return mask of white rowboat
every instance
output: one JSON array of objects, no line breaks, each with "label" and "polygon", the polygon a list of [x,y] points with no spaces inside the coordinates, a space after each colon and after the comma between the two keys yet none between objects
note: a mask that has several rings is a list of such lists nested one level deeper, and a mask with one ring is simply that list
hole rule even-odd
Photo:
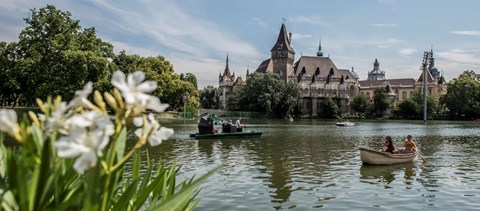
[{"label": "white rowboat", "polygon": [[418,148],[414,153],[402,154],[392,154],[388,152],[385,152],[368,149],[364,148],[360,148],[360,156],[363,163],[365,163],[377,165],[388,165],[402,163],[411,162],[416,161],[419,153],[419,152]]},{"label": "white rowboat", "polygon": [[355,123],[349,122],[337,122],[336,125],[339,126],[355,126]]}]

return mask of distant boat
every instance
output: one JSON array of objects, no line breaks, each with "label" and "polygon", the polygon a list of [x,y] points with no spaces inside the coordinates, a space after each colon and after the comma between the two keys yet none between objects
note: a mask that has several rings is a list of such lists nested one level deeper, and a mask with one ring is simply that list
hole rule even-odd
[{"label": "distant boat", "polygon": [[416,161],[419,154],[419,150],[415,151],[414,153],[402,154],[394,154],[387,152],[373,150],[365,148],[360,148],[360,153],[361,161],[364,163],[376,165],[387,165],[403,163],[411,162]]},{"label": "distant boat", "polygon": [[262,134],[262,132],[248,131],[244,131],[246,132],[225,132],[210,134],[200,134],[198,133],[194,134],[190,134],[191,139],[192,138],[199,139],[222,139],[241,138],[260,138]]},{"label": "distant boat", "polygon": [[336,125],[339,126],[354,126],[357,124],[350,122],[346,121],[344,122],[337,122]]}]

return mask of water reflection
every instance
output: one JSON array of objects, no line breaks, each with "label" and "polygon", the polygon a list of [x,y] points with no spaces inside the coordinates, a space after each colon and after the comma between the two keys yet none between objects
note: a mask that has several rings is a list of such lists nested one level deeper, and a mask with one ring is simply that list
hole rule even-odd
[{"label": "water reflection", "polygon": [[[316,208],[325,208],[329,210],[343,210],[351,208],[358,210],[369,210],[373,207],[377,208],[410,209],[405,204],[413,205],[417,209],[430,209],[440,207],[454,210],[459,207],[474,209],[480,194],[480,160],[477,156],[480,152],[480,126],[467,123],[437,122],[425,124],[421,122],[370,121],[358,122],[357,127],[345,128],[336,127],[334,121],[311,120],[297,120],[291,123],[280,121],[259,119],[261,120],[248,120],[249,125],[256,130],[264,132],[260,139],[192,140],[187,135],[196,131],[196,123],[186,124],[164,124],[176,130],[174,137],[151,151],[151,156],[164,160],[168,163],[175,162],[182,165],[181,174],[186,177],[203,173],[220,164],[224,166],[221,170],[206,181],[200,194],[202,199],[196,210],[276,210],[284,209],[309,210]],[[388,166],[372,166],[362,165],[359,156],[358,147],[378,147],[379,138],[389,135],[396,139],[397,148],[404,137],[409,134],[413,135],[421,151],[421,155],[430,160],[425,166],[421,161]],[[455,199],[455,203],[446,203],[451,199]]]},{"label": "water reflection", "polygon": [[[360,169],[360,175],[361,182],[384,186],[386,188],[393,188],[389,185],[397,178],[403,176],[406,185],[411,185],[413,180],[415,179],[416,173],[418,170],[418,166],[416,162],[410,162],[406,163],[391,165],[373,165],[363,164]],[[377,180],[375,181],[371,179]]]}]

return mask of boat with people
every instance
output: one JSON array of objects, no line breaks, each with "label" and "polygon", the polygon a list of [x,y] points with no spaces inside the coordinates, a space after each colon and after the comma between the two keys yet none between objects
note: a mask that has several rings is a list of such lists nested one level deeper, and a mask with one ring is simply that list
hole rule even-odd
[{"label": "boat with people", "polygon": [[352,122],[345,121],[343,122],[337,122],[336,125],[338,126],[342,126],[346,127],[351,126],[355,126],[356,124]]},{"label": "boat with people", "polygon": [[418,149],[412,153],[405,153],[407,154],[399,153],[392,153],[383,151],[379,151],[365,148],[361,147],[360,149],[360,153],[361,161],[364,163],[375,165],[387,165],[403,163],[412,162],[416,161],[419,154],[419,150]]},{"label": "boat with people", "polygon": [[218,127],[214,127],[214,120],[217,118],[213,115],[207,113],[202,115],[198,124],[198,128],[199,132],[194,134],[190,134],[190,138],[201,139],[219,139],[242,138],[260,138],[263,132],[247,131],[243,130],[246,128],[240,124],[239,119],[237,124],[232,124],[231,120],[227,122],[228,121],[222,121],[221,132]]}]

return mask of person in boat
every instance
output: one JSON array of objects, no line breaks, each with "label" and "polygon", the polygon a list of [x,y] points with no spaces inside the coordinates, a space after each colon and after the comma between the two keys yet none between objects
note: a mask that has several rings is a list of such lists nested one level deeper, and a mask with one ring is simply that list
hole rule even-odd
[{"label": "person in boat", "polygon": [[235,124],[236,127],[239,128],[243,127],[241,124],[241,117],[238,117]]},{"label": "person in boat", "polygon": [[390,136],[386,136],[385,138],[385,142],[384,140],[383,144],[386,148],[385,152],[389,152],[393,154],[394,152],[394,148],[392,138]]},{"label": "person in boat", "polygon": [[404,142],[404,147],[401,151],[401,153],[406,154],[410,153],[414,153],[417,149],[416,148],[416,144],[413,140],[412,136],[410,135],[409,134]]}]

